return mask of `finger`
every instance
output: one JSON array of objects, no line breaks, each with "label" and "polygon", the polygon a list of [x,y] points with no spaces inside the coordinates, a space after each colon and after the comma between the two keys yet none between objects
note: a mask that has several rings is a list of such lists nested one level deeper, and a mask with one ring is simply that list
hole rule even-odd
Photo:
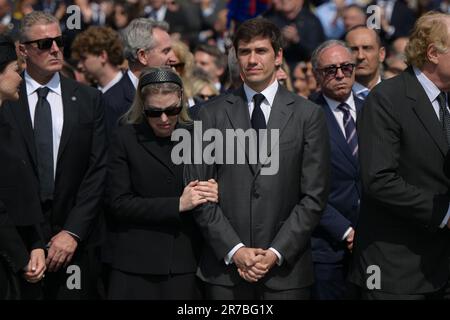
[{"label": "finger", "polygon": [[252,270],[251,268],[247,270],[246,273],[253,279],[260,280],[258,279],[262,278],[262,276],[253,272],[253,268]]},{"label": "finger", "polygon": [[190,183],[186,186],[190,187],[194,187],[198,182],[198,180],[196,180],[189,182]]},{"label": "finger", "polygon": [[255,275],[262,276],[266,274],[268,269],[266,266],[259,263],[251,267],[249,270],[251,270]]},{"label": "finger", "polygon": [[50,272],[54,272],[55,270],[55,268],[57,264],[57,262],[59,258],[59,256],[55,256],[55,254],[50,260],[48,264],[48,269]]},{"label": "finger", "polygon": [[251,276],[250,276],[248,272],[244,272],[243,275],[244,275],[244,279],[249,282],[256,282],[259,280],[255,278],[254,278]]},{"label": "finger", "polygon": [[46,264],[49,265],[50,262],[54,257],[56,253],[56,251],[53,246],[50,246],[46,260]]},{"label": "finger", "polygon": [[66,259],[65,263],[64,264],[64,268],[66,268],[70,263],[72,259],[73,255],[74,254],[69,254],[67,258]]},{"label": "finger", "polygon": [[64,255],[59,259],[57,261],[55,267],[55,271],[58,271],[63,265],[65,263],[66,259],[65,255]]}]

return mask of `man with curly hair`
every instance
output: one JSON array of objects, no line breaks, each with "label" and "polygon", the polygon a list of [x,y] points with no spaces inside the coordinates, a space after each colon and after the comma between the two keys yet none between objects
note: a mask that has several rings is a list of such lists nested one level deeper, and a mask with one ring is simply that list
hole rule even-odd
[{"label": "man with curly hair", "polygon": [[363,190],[361,207],[354,249],[354,263],[350,279],[362,288],[362,298],[369,299],[420,300],[450,298],[449,272],[450,250],[450,197],[449,193],[450,181],[444,172],[444,165],[450,142],[450,116],[447,93],[450,89],[450,15],[432,12],[418,18],[406,49],[406,56],[409,67],[397,77],[382,82],[372,90],[358,119],[359,152]]},{"label": "man with curly hair", "polygon": [[123,74],[119,68],[124,61],[123,52],[123,46],[119,34],[109,27],[104,27],[92,26],[85,31],[79,34],[75,39],[72,45],[72,57],[80,61],[84,70],[96,80],[98,84],[98,89],[104,93],[120,80]]}]

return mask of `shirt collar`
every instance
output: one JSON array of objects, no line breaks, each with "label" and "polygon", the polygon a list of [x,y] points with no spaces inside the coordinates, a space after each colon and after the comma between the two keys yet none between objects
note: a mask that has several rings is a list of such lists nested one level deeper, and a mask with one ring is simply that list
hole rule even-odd
[{"label": "shirt collar", "polygon": [[[275,80],[274,82],[267,87],[262,91],[260,93],[264,95],[266,100],[268,101],[270,108],[273,104],[273,102],[277,91],[279,86],[278,81]],[[244,89],[246,96],[247,100],[249,103],[253,100],[253,96],[258,93],[251,88],[246,84],[244,82]]]},{"label": "shirt collar", "polygon": [[98,89],[104,93],[117,83],[119,82],[123,75],[123,74],[120,70],[113,79],[107,84],[104,87],[98,86]]},{"label": "shirt collar", "polygon": [[47,87],[53,92],[61,96],[61,89],[60,76],[58,72],[55,73],[51,79],[47,84],[43,85],[40,84],[36,81],[28,74],[26,70],[25,71],[24,76],[26,84],[27,92],[28,96],[32,94],[38,89],[45,86]]},{"label": "shirt collar", "polygon": [[[327,97],[328,96],[323,95],[327,103],[331,109],[332,111],[336,111],[337,107],[342,103],[340,102],[335,100]],[[345,103],[349,106],[350,110],[357,112],[356,111],[355,103],[354,101],[353,94],[350,94],[348,98],[346,99]]]},{"label": "shirt collar", "polygon": [[127,73],[132,83],[135,88],[136,89],[137,89],[139,80],[134,74],[131,70],[128,70]]},{"label": "shirt collar", "polygon": [[[355,81],[353,85],[353,86],[352,90],[354,91],[356,95],[358,95],[366,91],[370,91],[371,90],[358,82]],[[381,81],[381,77],[378,77],[378,79],[376,83],[376,85],[380,83]]]},{"label": "shirt collar", "polygon": [[418,80],[424,89],[430,101],[432,102],[438,97],[441,92],[441,90],[418,68],[414,67],[413,69],[416,76]]}]

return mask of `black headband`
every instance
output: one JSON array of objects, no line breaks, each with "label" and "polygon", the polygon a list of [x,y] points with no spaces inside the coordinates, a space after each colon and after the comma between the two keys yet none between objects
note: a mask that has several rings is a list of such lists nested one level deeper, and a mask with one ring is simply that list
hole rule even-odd
[{"label": "black headband", "polygon": [[145,86],[150,84],[165,83],[169,82],[177,84],[181,88],[183,88],[182,82],[179,76],[172,71],[170,70],[157,70],[144,75],[141,79],[141,89]]},{"label": "black headband", "polygon": [[17,60],[17,56],[15,47],[14,42],[8,38],[4,36],[0,36],[0,72],[2,72],[5,66],[14,61]]}]

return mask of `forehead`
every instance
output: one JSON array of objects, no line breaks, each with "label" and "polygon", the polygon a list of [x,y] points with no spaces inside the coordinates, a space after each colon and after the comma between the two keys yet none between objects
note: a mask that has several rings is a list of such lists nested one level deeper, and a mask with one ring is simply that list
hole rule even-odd
[{"label": "forehead", "polygon": [[61,35],[61,31],[59,26],[57,23],[53,23],[47,24],[41,23],[43,24],[36,24],[30,27],[27,31],[27,36],[31,39],[48,38],[52,38]]},{"label": "forehead", "polygon": [[322,51],[321,55],[319,57],[319,63],[322,65],[326,65],[339,64],[345,62],[349,62],[353,59],[352,58],[351,54],[344,48],[341,46],[336,46],[338,45],[330,47]]},{"label": "forehead", "polygon": [[178,103],[179,99],[178,93],[174,92],[169,92],[171,93],[158,93],[148,94],[145,98],[145,103],[153,106],[160,107],[165,107],[169,105]]},{"label": "forehead", "polygon": [[272,48],[272,44],[268,38],[264,38],[261,36],[253,38],[249,42],[245,42],[241,40],[238,43],[238,50],[245,48],[247,49],[266,48]]},{"label": "forehead", "polygon": [[361,28],[352,31],[348,34],[346,39],[349,45],[352,46],[377,46],[376,35],[374,30]]},{"label": "forehead", "polygon": [[170,45],[171,41],[169,34],[165,31],[159,28],[154,28],[152,31],[152,35],[157,45],[160,46]]}]

